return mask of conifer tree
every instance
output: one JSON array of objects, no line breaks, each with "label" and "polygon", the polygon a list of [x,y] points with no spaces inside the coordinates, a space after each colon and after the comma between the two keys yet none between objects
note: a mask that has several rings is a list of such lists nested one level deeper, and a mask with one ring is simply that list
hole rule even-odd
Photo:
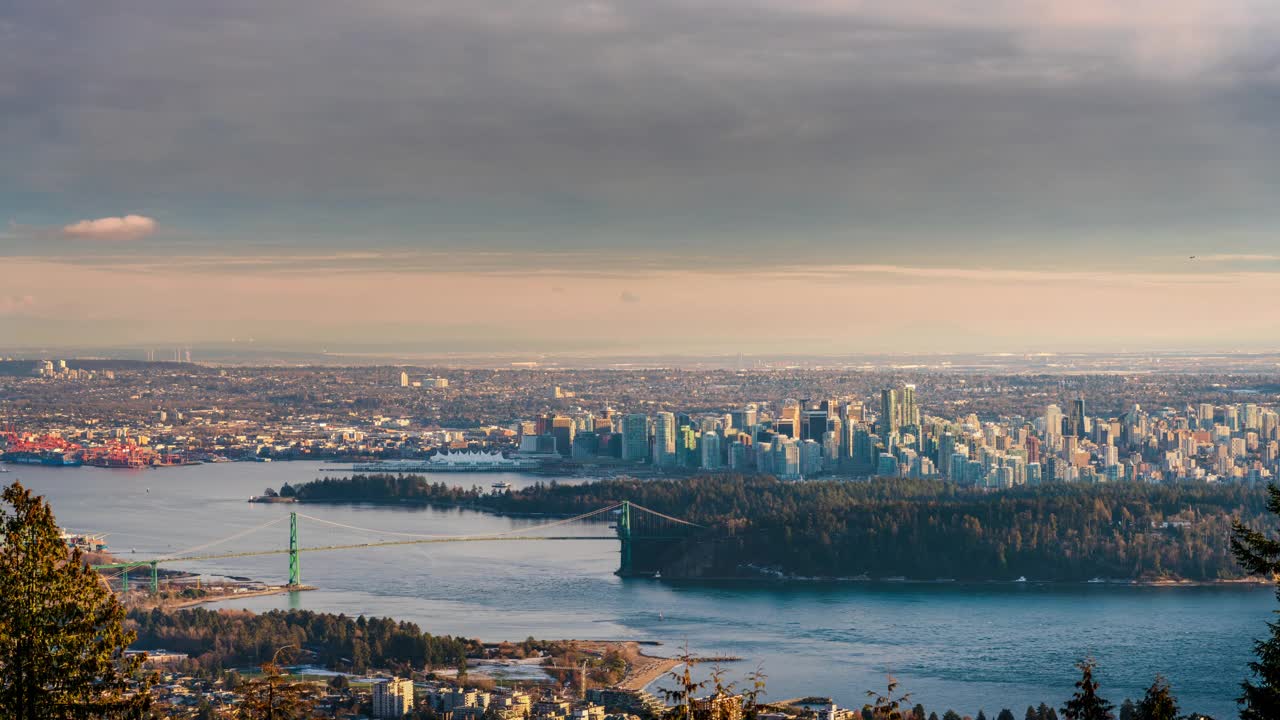
[{"label": "conifer tree", "polygon": [[[1243,693],[1238,699],[1241,709],[1241,720],[1269,720],[1280,717],[1280,622],[1268,622],[1269,638],[1254,643],[1256,659],[1248,664],[1254,677],[1242,682]],[[1231,548],[1239,565],[1249,573],[1274,578],[1280,573],[1280,542],[1246,526],[1238,520],[1233,522]],[[1280,516],[1280,488],[1274,482],[1267,485],[1268,494],[1267,507],[1272,514]],[[1280,586],[1275,593],[1280,601]]]},{"label": "conifer tree", "polygon": [[1098,695],[1098,683],[1093,677],[1096,666],[1096,662],[1091,658],[1087,658],[1076,665],[1083,675],[1075,684],[1077,691],[1062,709],[1063,717],[1067,720],[1113,720],[1112,704]]},{"label": "conifer tree", "polygon": [[150,696],[144,684],[130,690],[130,680],[139,669],[143,657],[123,655],[135,636],[124,629],[125,609],[96,572],[85,564],[79,549],[68,550],[48,503],[16,482],[0,493],[0,623],[0,717],[16,720],[54,720],[88,718],[140,718],[150,706]]},{"label": "conifer tree", "polygon": [[1015,720],[1013,712],[1009,709],[1006,708],[1001,710],[997,717],[997,720]]},{"label": "conifer tree", "polygon": [[1168,682],[1158,674],[1144,696],[1134,709],[1134,720],[1176,720],[1179,716],[1179,709]]},{"label": "conifer tree", "polygon": [[1131,699],[1126,698],[1121,704],[1118,716],[1119,720],[1134,720],[1134,715],[1136,711],[1136,707]]},{"label": "conifer tree", "polygon": [[1025,720],[1040,720],[1040,716],[1037,712],[1036,708],[1032,706],[1028,706],[1025,716]]}]

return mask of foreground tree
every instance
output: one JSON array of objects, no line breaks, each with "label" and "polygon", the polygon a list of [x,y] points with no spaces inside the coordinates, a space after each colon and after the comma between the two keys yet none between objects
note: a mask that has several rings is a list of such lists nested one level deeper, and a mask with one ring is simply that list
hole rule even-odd
[{"label": "foreground tree", "polygon": [[249,681],[242,686],[242,701],[239,707],[239,717],[245,720],[301,720],[308,717],[314,704],[315,688],[309,684],[290,681],[278,663],[281,653],[290,647],[282,647],[277,650],[271,661],[261,666],[262,676]]},{"label": "foreground tree", "polygon": [[758,665],[752,672],[747,675],[747,680],[749,687],[743,694],[743,701],[744,717],[748,720],[754,720],[759,717],[762,703],[761,698],[767,694],[767,681],[768,677],[763,670],[763,665]]},{"label": "foreground tree", "polygon": [[1112,703],[1102,698],[1097,694],[1099,685],[1093,676],[1097,663],[1091,658],[1087,658],[1076,665],[1082,674],[1081,680],[1077,681],[1075,685],[1077,690],[1074,696],[1068,701],[1062,710],[1063,716],[1067,720],[1113,720]]},{"label": "foreground tree", "polygon": [[[1268,622],[1269,639],[1256,641],[1254,647],[1256,659],[1248,664],[1255,678],[1242,681],[1243,694],[1239,699],[1242,720],[1269,720],[1280,716],[1280,623]],[[1251,574],[1275,578],[1280,571],[1280,542],[1235,520],[1232,529],[1231,549],[1239,565]],[[1267,509],[1274,515],[1280,516],[1280,487],[1270,482],[1267,487],[1268,494]],[[1280,600],[1280,586],[1276,596]]]},{"label": "foreground tree", "polygon": [[694,681],[693,676],[693,668],[698,660],[690,653],[686,642],[682,653],[676,657],[681,664],[668,673],[667,677],[676,683],[676,687],[671,689],[659,687],[660,692],[667,703],[673,706],[667,712],[665,717],[669,720],[692,720],[692,707],[696,694],[706,685],[707,681]]},{"label": "foreground tree", "polygon": [[1134,708],[1133,720],[1177,720],[1179,716],[1179,709],[1168,682],[1163,676],[1157,675],[1144,697]]},{"label": "foreground tree", "polygon": [[887,684],[887,691],[883,694],[870,690],[865,693],[872,700],[864,708],[864,715],[868,715],[876,720],[904,720],[905,714],[902,708],[908,706],[911,697],[910,693],[896,695],[899,682],[890,675]]},{"label": "foreground tree", "polygon": [[129,679],[137,673],[143,657],[123,655],[135,636],[124,629],[125,610],[97,573],[85,564],[78,549],[69,552],[49,505],[16,482],[0,494],[0,624],[0,717],[17,720],[74,720],[82,718],[140,718],[150,706],[150,697],[144,685],[131,692]]}]

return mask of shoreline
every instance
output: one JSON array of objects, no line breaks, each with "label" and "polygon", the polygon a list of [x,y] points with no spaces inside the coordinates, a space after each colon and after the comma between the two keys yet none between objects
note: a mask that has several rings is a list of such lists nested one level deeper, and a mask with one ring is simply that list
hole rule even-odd
[{"label": "shoreline", "polygon": [[[304,500],[293,497],[287,498],[265,498],[256,496],[246,501],[253,504],[278,504],[319,505],[395,507],[453,509],[470,510],[500,517],[519,517],[564,519],[576,517],[572,514],[545,512],[518,512],[495,509],[481,504],[410,498],[381,500],[377,499],[354,500],[338,499],[316,499]],[[582,522],[607,522],[607,519],[590,518]]]},{"label": "shoreline", "polygon": [[646,654],[641,645],[650,645],[654,643],[631,640],[605,641],[573,640],[569,642],[589,652],[602,654],[610,650],[616,650],[627,662],[627,671],[623,678],[612,687],[616,689],[630,691],[642,691],[663,676],[682,664],[681,660]]},{"label": "shoreline", "polygon": [[694,585],[701,583],[761,583],[773,586],[789,585],[844,584],[858,584],[884,586],[909,585],[913,586],[924,585],[968,587],[981,586],[1028,586],[1045,587],[1084,586],[1173,588],[1240,587],[1252,589],[1275,586],[1276,582],[1269,579],[1251,577],[1209,580],[1163,579],[1147,580],[1137,579],[1047,580],[939,579],[890,578],[874,578],[863,576],[841,577],[787,576],[756,576],[744,575],[689,578],[671,577],[658,580],[675,584]]},{"label": "shoreline", "polygon": [[312,590],[317,590],[314,586],[303,585],[298,587],[276,586],[261,590],[230,594],[213,597],[198,598],[183,600],[161,605],[161,610],[179,610],[209,604],[241,599],[279,595]]},{"label": "shoreline", "polygon": [[190,608],[242,599],[280,595],[317,589],[316,587],[303,585],[299,587],[277,586],[272,586],[265,589],[249,591],[241,593],[230,593],[196,598],[174,599],[161,600],[157,602],[147,601],[133,603],[128,607],[142,609],[158,609],[164,612],[184,610]]}]

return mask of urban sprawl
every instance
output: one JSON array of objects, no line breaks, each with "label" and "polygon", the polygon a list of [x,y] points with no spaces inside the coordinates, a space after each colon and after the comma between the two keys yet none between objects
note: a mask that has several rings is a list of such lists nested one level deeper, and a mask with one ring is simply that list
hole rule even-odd
[{"label": "urban sprawl", "polygon": [[1275,384],[1264,375],[997,375],[972,373],[779,369],[745,370],[615,370],[328,368],[212,368],[182,363],[95,363],[80,361],[8,362],[0,404],[4,458],[12,462],[133,467],[233,460],[322,459],[363,463],[360,468],[439,467],[443,469],[529,469],[549,473],[662,475],[707,471],[771,474],[786,480],[824,476],[942,478],[968,486],[1003,488],[1049,482],[1162,481],[1259,482],[1276,475],[1280,453],[1280,427]]}]

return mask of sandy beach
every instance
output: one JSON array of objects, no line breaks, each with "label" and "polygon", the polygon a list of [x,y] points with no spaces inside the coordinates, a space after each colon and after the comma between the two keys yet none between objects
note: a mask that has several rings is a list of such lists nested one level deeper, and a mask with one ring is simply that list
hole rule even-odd
[{"label": "sandy beach", "polygon": [[680,665],[679,660],[648,655],[641,651],[640,644],[634,641],[579,641],[577,644],[584,649],[603,654],[609,650],[617,650],[627,662],[627,671],[622,681],[617,684],[617,688],[627,690],[642,690],[654,681]]}]

